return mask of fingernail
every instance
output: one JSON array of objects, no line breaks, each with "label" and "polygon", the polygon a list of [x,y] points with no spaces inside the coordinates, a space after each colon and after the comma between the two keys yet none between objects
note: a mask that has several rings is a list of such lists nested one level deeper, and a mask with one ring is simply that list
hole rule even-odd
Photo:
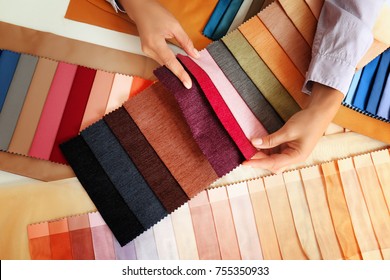
[{"label": "fingernail", "polygon": [[256,139],[254,139],[252,140],[252,144],[256,146],[259,146],[263,144],[263,140],[260,138]]},{"label": "fingernail", "polygon": [[190,89],[192,85],[191,84],[190,82],[186,81],[184,81],[183,84],[187,89]]},{"label": "fingernail", "polygon": [[193,53],[194,51],[195,58],[199,58],[200,56],[200,55],[197,49],[194,48]]}]

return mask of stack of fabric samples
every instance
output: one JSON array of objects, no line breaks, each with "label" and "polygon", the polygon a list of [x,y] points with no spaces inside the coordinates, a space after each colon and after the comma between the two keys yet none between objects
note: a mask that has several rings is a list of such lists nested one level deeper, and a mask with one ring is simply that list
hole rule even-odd
[{"label": "stack of fabric samples", "polygon": [[389,149],[382,150],[302,168],[277,175],[255,178],[237,183],[204,190],[125,246],[120,245],[99,213],[95,212],[29,225],[28,230],[30,254],[32,259],[190,259],[216,260],[241,259],[247,260],[312,259],[322,259],[333,260],[342,259],[357,260],[390,259],[390,218],[388,214],[390,203],[390,181],[387,175],[390,164]]}]

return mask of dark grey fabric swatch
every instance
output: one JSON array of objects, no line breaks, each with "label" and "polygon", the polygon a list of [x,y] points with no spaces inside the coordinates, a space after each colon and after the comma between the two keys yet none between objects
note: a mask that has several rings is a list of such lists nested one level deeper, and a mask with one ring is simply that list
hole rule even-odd
[{"label": "dark grey fabric swatch", "polygon": [[229,50],[221,41],[215,41],[206,48],[215,61],[240,95],[257,118],[263,125],[269,133],[275,132],[283,126],[284,122],[271,105],[265,98],[245,72],[243,70]]},{"label": "dark grey fabric swatch", "polygon": [[75,173],[79,180],[99,211],[106,223],[109,227],[120,244],[123,246],[135,238],[145,230],[138,220],[129,208],[112,183],[87,144],[81,136],[78,136],[60,145],[62,151]]},{"label": "dark grey fabric swatch", "polygon": [[88,145],[104,170],[112,182],[131,210],[135,215],[146,230],[155,224],[168,214],[135,166],[125,151],[104,120],[101,120],[81,132],[81,135]]}]

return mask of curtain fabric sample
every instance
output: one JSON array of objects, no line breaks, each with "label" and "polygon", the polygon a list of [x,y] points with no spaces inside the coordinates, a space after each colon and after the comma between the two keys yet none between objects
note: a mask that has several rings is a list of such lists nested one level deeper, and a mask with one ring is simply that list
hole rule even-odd
[{"label": "curtain fabric sample", "polygon": [[330,213],[331,213],[335,230],[343,255],[345,259],[352,259],[358,260],[362,258],[359,247],[357,242],[348,208],[344,194],[341,179],[335,162],[330,162],[328,163],[324,163],[321,167],[324,175],[326,190]]},{"label": "curtain fabric sample", "polygon": [[256,98],[261,102],[257,105],[262,108],[264,112],[259,115],[259,121],[254,115],[243,99],[218,66],[207,50],[201,51],[201,57],[195,60],[194,61],[201,67],[202,67],[211,79],[229,108],[235,118],[240,125],[245,134],[248,139],[258,138],[268,134],[267,130],[272,129],[273,121],[270,120],[273,116],[266,116],[267,111],[267,105],[264,99]]},{"label": "curtain fabric sample", "polygon": [[4,102],[3,108],[0,115],[0,150],[7,150],[11,141],[20,113],[24,103],[25,98],[27,93],[39,58],[28,55],[22,54],[19,59],[13,78],[8,90],[6,98]]},{"label": "curtain fabric sample", "polygon": [[[180,185],[189,198],[194,196],[218,178],[215,172],[192,138],[191,133],[182,116],[174,97],[168,92],[164,88],[160,83],[155,83],[141,94],[132,98],[130,102],[126,102],[124,106],[145,137]],[[192,172],[197,169],[200,172]],[[154,109],[159,107],[159,110]]]},{"label": "curtain fabric sample", "polygon": [[231,0],[229,6],[223,15],[218,24],[212,35],[211,39],[214,40],[218,40],[224,36],[228,32],[229,28],[242,4],[243,0]]},{"label": "curtain fabric sample", "polygon": [[217,27],[223,16],[226,12],[227,11],[232,0],[219,0],[212,13],[208,21],[203,30],[203,34],[207,37],[214,40],[213,35]]},{"label": "curtain fabric sample", "polygon": [[[227,132],[240,150],[245,159],[250,159],[257,151],[246,137],[240,126],[237,122],[232,113],[220,94],[207,74],[203,70],[200,66],[199,66],[192,60],[188,57],[179,55],[179,60],[182,62],[189,72],[191,72],[194,77],[197,81],[199,85],[209,102],[212,108]],[[206,54],[201,52],[201,56],[204,56]]]},{"label": "curtain fabric sample", "polygon": [[226,188],[216,188],[207,190],[208,195],[212,212],[219,245],[222,260],[230,260],[228,259],[236,260],[241,259],[241,257],[236,234],[234,221],[233,220],[231,209],[227,193]]},{"label": "curtain fabric sample", "polygon": [[305,0],[306,3],[309,7],[311,11],[317,20],[318,20],[321,12],[322,7],[324,0]]},{"label": "curtain fabric sample", "polygon": [[137,258],[135,248],[135,241],[131,241],[131,242],[122,247],[118,242],[115,242],[114,245],[115,253],[117,261],[118,260],[136,260]]},{"label": "curtain fabric sample", "polygon": [[115,260],[114,238],[110,230],[99,213],[95,212],[93,213],[89,213],[88,216],[91,229],[92,240],[93,242],[94,256],[96,260]]},{"label": "curtain fabric sample", "polygon": [[[252,81],[238,63],[233,55],[221,41],[217,41],[208,46],[207,50],[222,71],[237,91],[256,117],[266,127],[268,132],[273,132],[282,126],[283,122],[275,110],[264,97],[262,93],[260,92]],[[235,117],[238,119],[239,115]],[[240,126],[244,127],[246,126],[242,125]]]},{"label": "curtain fabric sample", "polygon": [[29,156],[41,159],[49,159],[56,137],[56,136],[66,104],[67,100],[69,96],[74,78],[77,70],[77,66],[61,62],[59,63],[41,114],[37,129],[35,132],[34,138],[29,151]]},{"label": "curtain fabric sample", "polygon": [[311,56],[311,47],[305,40],[284,12],[282,8],[278,3],[279,2],[274,2],[266,8],[266,11],[258,14],[260,19],[278,42],[287,54],[303,76],[305,76],[307,71],[309,67]]},{"label": "curtain fabric sample", "polygon": [[145,138],[127,112],[123,107],[121,107],[110,114],[104,117],[104,120],[115,135],[126,152],[134,163],[145,180],[168,212],[172,212],[188,200],[187,196],[169,171]]},{"label": "curtain fabric sample", "polygon": [[297,170],[287,172],[283,173],[283,177],[285,184],[288,196],[290,202],[291,210],[293,217],[298,237],[300,241],[302,248],[309,259],[314,260],[318,260],[322,259],[322,257],[314,230],[306,195],[299,171]]},{"label": "curtain fabric sample", "polygon": [[19,116],[18,121],[9,146],[8,151],[23,155],[27,155],[35,133],[40,117],[43,108],[48,94],[52,79],[53,79],[58,63],[49,59],[39,58],[35,71],[34,76],[31,82],[23,107]]},{"label": "curtain fabric sample", "polygon": [[70,237],[68,223],[67,219],[63,219],[49,223],[50,243],[52,255],[52,260],[69,260],[73,259],[72,249],[72,245]]},{"label": "curtain fabric sample", "polygon": [[153,229],[151,228],[144,232],[137,238],[134,240],[135,252],[138,260],[157,260],[158,258],[158,254],[156,244],[154,237]]},{"label": "curtain fabric sample", "polygon": [[29,244],[29,248],[31,259],[36,260],[50,260],[51,258],[50,235],[49,231],[48,222],[42,222],[42,223],[30,225],[28,228]]},{"label": "curtain fabric sample", "polygon": [[229,27],[228,31],[225,33],[228,33],[234,30],[235,29],[245,21],[245,17],[246,17],[252,5],[253,1],[254,0],[244,0],[241,5],[237,13]]},{"label": "curtain fabric sample", "polygon": [[64,110],[63,114],[50,156],[50,160],[54,162],[66,163],[66,161],[60,150],[59,145],[78,134],[86,106],[96,73],[96,71],[82,66],[78,66],[73,82]]},{"label": "curtain fabric sample", "polygon": [[[140,223],[134,214],[130,210],[123,198],[120,195],[99,163],[83,138],[79,136],[61,145],[62,149],[81,183],[95,204],[103,218],[114,234],[119,243],[123,246],[144,231],[144,227]],[[80,154],[84,154],[81,160],[75,160],[80,158]]]},{"label": "curtain fabric sample", "polygon": [[159,260],[175,260],[179,259],[177,247],[171,217],[167,216],[153,227],[154,236]]},{"label": "curtain fabric sample", "polygon": [[385,87],[384,88],[377,112],[377,115],[385,119],[390,120],[390,73],[387,78]]},{"label": "curtain fabric sample", "polygon": [[237,30],[225,36],[222,40],[237,60],[243,69],[279,115],[281,117],[272,128],[269,132],[273,132],[279,129],[283,124],[282,120],[287,121],[290,117],[300,109],[298,105],[281,84],[264,62],[258,55],[242,34]]},{"label": "curtain fabric sample", "polygon": [[217,119],[209,105],[195,80],[193,80],[193,86],[190,90],[185,89],[180,80],[174,76],[172,72],[165,67],[156,69],[155,74],[164,85],[175,97],[196,141],[203,152],[214,169],[218,176],[223,176],[232,170],[243,161],[243,157],[236,146]]},{"label": "curtain fabric sample", "polygon": [[363,70],[361,69],[359,69],[354,75],[350,86],[348,91],[344,99],[344,102],[347,104],[352,104],[356,91],[357,88],[360,81],[360,78]]},{"label": "curtain fabric sample", "polygon": [[121,106],[124,102],[128,100],[130,94],[132,82],[133,78],[132,77],[120,74],[115,74],[114,80],[111,89],[109,96],[108,102],[105,111],[106,115],[107,114]]},{"label": "curtain fabric sample", "polygon": [[68,226],[71,243],[73,259],[84,260],[95,259],[94,251],[93,247],[91,229],[90,227],[88,215],[81,215],[68,218]]},{"label": "curtain fabric sample", "polygon": [[20,54],[6,50],[5,50],[1,52],[0,61],[0,113],[1,111],[5,100],[16,69],[20,56]]},{"label": "curtain fabric sample", "polygon": [[373,83],[372,89],[369,96],[365,110],[375,115],[376,114],[379,103],[385,84],[386,79],[389,74],[390,64],[390,49],[386,50],[381,56],[377,72],[375,76],[375,79]]},{"label": "curtain fabric sample", "polygon": [[105,122],[101,120],[94,125],[81,132],[81,135],[91,149],[93,153],[117,190],[124,200],[129,208],[137,218],[145,229],[149,228],[164,217],[167,213],[159,201],[136,168],[134,164],[128,156]]},{"label": "curtain fabric sample", "polygon": [[380,56],[376,57],[376,58],[363,68],[363,71],[360,80],[359,85],[356,91],[352,104],[353,106],[363,110],[365,109],[368,100],[369,92],[371,91],[377,70],[379,64]]}]

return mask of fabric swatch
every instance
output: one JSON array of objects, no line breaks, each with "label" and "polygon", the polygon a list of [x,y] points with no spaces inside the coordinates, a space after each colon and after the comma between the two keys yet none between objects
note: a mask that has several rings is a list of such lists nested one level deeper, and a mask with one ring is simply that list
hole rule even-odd
[{"label": "fabric swatch", "polygon": [[[155,83],[140,94],[132,98],[131,101],[125,103],[124,106],[147,140],[170,171],[190,199],[218,178],[215,172],[193,139],[191,133],[182,116],[174,97],[168,92],[164,88],[161,83]],[[200,172],[193,172],[195,170]]]},{"label": "fabric swatch", "polygon": [[390,159],[389,152],[385,150],[381,150],[383,151],[379,151],[371,153],[371,157],[375,166],[375,169],[379,180],[381,185],[382,191],[384,195],[388,209],[390,209],[390,174],[386,171],[389,170],[390,165],[389,161]]},{"label": "fabric swatch", "polygon": [[367,107],[366,106],[368,99],[369,94],[371,91],[379,63],[380,59],[380,56],[376,57],[376,58],[363,68],[363,70],[358,87],[357,88],[352,104],[353,106],[362,110],[363,110]]},{"label": "fabric swatch", "polygon": [[384,88],[377,112],[377,115],[388,120],[390,120],[390,76],[389,74],[386,80],[386,84]]},{"label": "fabric swatch", "polygon": [[78,216],[68,217],[68,226],[71,244],[72,250],[73,259],[80,260],[86,260],[95,259],[94,251],[93,247],[91,229],[90,227],[88,215],[80,215]]},{"label": "fabric swatch", "polygon": [[[256,117],[265,127],[269,133],[275,132],[277,130],[283,125],[283,121],[256,86],[241,67],[232,54],[220,40],[208,45],[207,50],[222,71]],[[246,127],[243,123],[241,126]],[[235,119],[239,119],[238,115]]]},{"label": "fabric swatch", "polygon": [[35,132],[34,138],[29,151],[29,156],[31,156],[40,159],[49,159],[56,137],[61,120],[72,85],[76,72],[78,66],[60,62],[58,66],[54,77],[39,120],[38,126]]},{"label": "fabric swatch", "polygon": [[91,229],[92,240],[93,242],[94,256],[96,260],[115,260],[114,237],[111,232],[109,228],[105,223],[101,215],[97,212],[92,213],[88,213],[88,216]]},{"label": "fabric swatch", "polygon": [[96,70],[90,69],[82,66],[78,66],[63,114],[54,143],[50,156],[50,160],[54,162],[67,163],[59,147],[60,144],[77,135],[80,130],[81,123],[95,77],[96,73]]},{"label": "fabric swatch", "polygon": [[223,42],[234,56],[238,62],[259,90],[279,115],[281,117],[275,126],[271,128],[270,132],[273,132],[279,129],[283,124],[282,120],[286,121],[296,112],[300,109],[298,105],[260,57],[241,33],[237,30],[225,36],[222,40]]},{"label": "fabric swatch", "polygon": [[49,59],[39,58],[24,104],[18,119],[18,121],[9,146],[7,151],[23,155],[27,155],[34,137],[35,132],[38,125],[41,113],[43,108],[50,88],[51,82],[54,76],[58,63]]},{"label": "fabric swatch", "polygon": [[[114,234],[119,243],[123,246],[132,240],[144,231],[144,227],[140,223],[116,189],[88,146],[85,141],[81,136],[77,136],[61,145],[61,148],[76,174],[79,180],[98,209],[103,218]],[[79,157],[81,153],[83,156]]]},{"label": "fabric swatch", "polygon": [[[248,139],[250,139],[262,137],[268,134],[267,129],[271,126],[272,122],[269,122],[270,116],[260,115],[261,119],[259,121],[254,115],[246,103],[215,62],[206,49],[201,52],[200,58],[192,60],[195,62],[205,71],[212,81],[223,99],[242,129]],[[263,102],[258,105],[263,106]]]},{"label": "fabric swatch", "polygon": [[29,244],[30,253],[31,259],[36,260],[49,260],[51,259],[50,236],[48,222],[42,222],[42,223],[30,225],[27,229],[28,230]]},{"label": "fabric swatch", "polygon": [[379,103],[385,84],[386,79],[389,74],[390,64],[390,49],[386,50],[381,56],[377,72],[375,76],[375,80],[373,81],[373,85],[369,95],[367,105],[365,109],[366,111],[371,113],[375,115],[376,114]]},{"label": "fabric swatch", "polygon": [[34,73],[39,58],[33,56],[22,54],[19,59],[13,78],[8,90],[0,116],[0,150],[7,150],[11,141],[18,119]]},{"label": "fabric swatch", "polygon": [[352,80],[348,91],[344,99],[344,102],[347,104],[352,104],[356,91],[357,88],[360,81],[360,78],[363,70],[361,69],[359,69],[354,75]]},{"label": "fabric swatch", "polygon": [[68,223],[67,219],[63,219],[49,223],[50,243],[51,250],[52,256],[50,257],[54,260],[69,260],[73,259],[71,239],[69,233]]},{"label": "fabric swatch", "polygon": [[245,21],[245,17],[246,17],[252,4],[255,1],[251,0],[243,0],[243,1],[238,11],[229,27],[228,31],[225,33],[228,33],[232,31]]},{"label": "fabric swatch", "polygon": [[[178,55],[179,60],[183,63],[187,70],[194,76],[212,108],[227,132],[240,150],[245,159],[250,159],[257,151],[246,137],[240,126],[237,122],[229,108],[209,77],[200,66],[199,66],[192,60],[186,56]],[[205,55],[203,51],[201,51],[201,56]]]},{"label": "fabric swatch", "polygon": [[211,39],[214,40],[218,40],[224,36],[228,32],[229,28],[238,12],[243,2],[243,0],[231,0],[228,8],[224,14],[223,15],[212,35]]},{"label": "fabric swatch", "polygon": [[244,22],[248,20],[252,17],[259,13],[261,10],[264,3],[264,0],[253,0],[249,9],[248,12],[245,17]]},{"label": "fabric swatch", "polygon": [[155,72],[155,74],[168,90],[174,95],[189,126],[195,140],[206,157],[214,169],[218,176],[223,176],[239,165],[244,159],[237,147],[223,128],[223,127],[217,119],[197,83],[193,78],[193,85],[191,89],[185,89],[180,80],[169,70],[165,67],[160,67]]},{"label": "fabric swatch", "polygon": [[158,256],[159,260],[175,260],[179,259],[178,251],[175,238],[175,234],[173,228],[171,217],[167,216],[153,227],[154,239],[155,239]]},{"label": "fabric swatch", "polygon": [[104,120],[118,140],[123,148],[134,163],[138,170],[154,193],[160,201],[168,213],[172,212],[188,200],[187,196],[164,164],[142,134],[137,126],[127,112],[124,107],[120,107],[120,108],[105,116]]},{"label": "fabric swatch", "polygon": [[207,37],[213,40],[215,40],[214,39],[213,35],[217,27],[223,16],[226,12],[227,11],[232,0],[219,0],[212,13],[208,21],[203,30],[203,34]]},{"label": "fabric swatch", "polygon": [[107,114],[121,106],[124,102],[128,100],[130,94],[132,83],[133,77],[132,77],[125,75],[119,74],[115,74],[115,75],[109,96],[108,102],[105,111],[106,115]]},{"label": "fabric swatch", "polygon": [[105,122],[101,120],[80,133],[83,138],[91,149],[93,153],[117,190],[124,200],[129,208],[137,218],[145,229],[149,228],[164,217],[167,213],[146,182],[111,131]]},{"label": "fabric swatch", "polygon": [[3,105],[7,95],[9,87],[12,81],[20,56],[20,54],[6,50],[5,50],[1,52],[0,61],[0,112],[2,111]]}]

